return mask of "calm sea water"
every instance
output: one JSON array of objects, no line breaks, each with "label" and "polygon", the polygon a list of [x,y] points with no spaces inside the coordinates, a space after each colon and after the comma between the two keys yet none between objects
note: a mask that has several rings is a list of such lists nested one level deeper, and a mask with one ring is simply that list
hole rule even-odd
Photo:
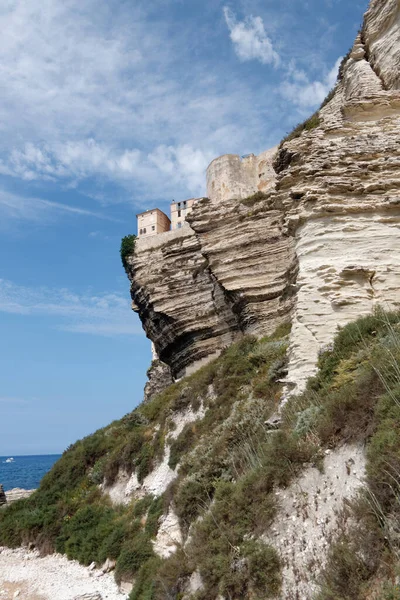
[{"label": "calm sea water", "polygon": [[[36,489],[44,475],[50,470],[53,465],[60,457],[60,455],[43,455],[39,456],[26,456],[0,457],[0,482],[4,487],[5,491],[15,488],[32,489]],[[13,462],[5,462],[10,458],[14,458]]]}]

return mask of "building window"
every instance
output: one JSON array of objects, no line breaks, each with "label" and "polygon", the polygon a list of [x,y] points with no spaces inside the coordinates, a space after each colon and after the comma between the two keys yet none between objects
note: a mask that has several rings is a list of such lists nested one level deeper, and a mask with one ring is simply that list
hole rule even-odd
[{"label": "building window", "polygon": [[183,202],[184,206],[186,206],[186,201]]},{"label": "building window", "polygon": [[181,217],[181,210],[178,210],[178,218]]},{"label": "building window", "polygon": [[177,222],[177,227],[179,230],[182,226],[182,223],[180,222],[178,224]]},{"label": "building window", "polygon": [[143,231],[144,234],[146,234],[146,228],[144,228]]},{"label": "building window", "polygon": [[143,229],[140,229],[140,235],[142,235],[143,231]]},{"label": "building window", "polygon": [[152,231],[155,231],[155,227],[154,224],[152,227]]}]

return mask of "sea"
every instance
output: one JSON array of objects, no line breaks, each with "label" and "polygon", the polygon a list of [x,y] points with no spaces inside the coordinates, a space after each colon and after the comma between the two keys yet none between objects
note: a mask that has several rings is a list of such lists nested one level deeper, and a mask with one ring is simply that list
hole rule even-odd
[{"label": "sea", "polygon": [[61,455],[41,455],[35,456],[32,455],[28,456],[10,456],[0,457],[0,482],[3,486],[6,492],[14,488],[31,489],[36,489],[44,475],[51,469],[55,462],[59,459]]}]

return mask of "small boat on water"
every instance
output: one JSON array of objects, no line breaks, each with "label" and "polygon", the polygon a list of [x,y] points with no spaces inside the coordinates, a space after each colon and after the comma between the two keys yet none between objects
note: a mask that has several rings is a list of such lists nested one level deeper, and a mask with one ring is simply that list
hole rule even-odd
[{"label": "small boat on water", "polygon": [[7,458],[5,462],[6,463],[12,463],[14,462],[14,458],[12,457],[8,458]]}]

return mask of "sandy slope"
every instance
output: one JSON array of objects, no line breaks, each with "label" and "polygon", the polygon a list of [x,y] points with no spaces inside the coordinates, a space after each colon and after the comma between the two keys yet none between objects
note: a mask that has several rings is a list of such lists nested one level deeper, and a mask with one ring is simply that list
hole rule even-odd
[{"label": "sandy slope", "polygon": [[104,574],[98,570],[91,571],[86,567],[80,565],[74,561],[68,561],[65,557],[58,555],[52,555],[42,558],[35,552],[29,552],[23,549],[11,550],[0,547],[0,600],[10,600],[14,598],[21,600],[72,600],[84,594],[97,592],[101,594],[102,600],[126,600],[126,595],[119,593],[112,574]]}]

